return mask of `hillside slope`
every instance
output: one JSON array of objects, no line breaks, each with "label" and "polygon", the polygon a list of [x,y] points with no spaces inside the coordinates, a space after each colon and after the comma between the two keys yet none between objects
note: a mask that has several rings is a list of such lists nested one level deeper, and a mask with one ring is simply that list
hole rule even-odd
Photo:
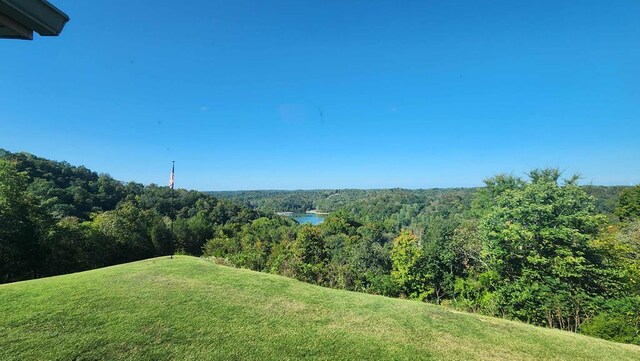
[{"label": "hillside slope", "polygon": [[613,343],[580,335],[476,315],[455,312],[433,305],[318,287],[278,276],[219,266],[203,259],[181,256],[174,259],[159,258],[79,273],[0,286],[0,360],[50,359],[271,359],[366,359],[509,360],[543,359],[586,360],[640,360],[640,347]]}]

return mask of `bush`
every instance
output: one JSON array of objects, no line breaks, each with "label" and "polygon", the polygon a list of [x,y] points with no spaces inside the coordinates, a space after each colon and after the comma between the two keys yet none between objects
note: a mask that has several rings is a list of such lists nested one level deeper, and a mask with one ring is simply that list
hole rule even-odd
[{"label": "bush", "polygon": [[631,343],[640,345],[640,296],[637,296],[614,300],[608,302],[604,311],[582,324],[582,333],[596,337],[618,342]]}]

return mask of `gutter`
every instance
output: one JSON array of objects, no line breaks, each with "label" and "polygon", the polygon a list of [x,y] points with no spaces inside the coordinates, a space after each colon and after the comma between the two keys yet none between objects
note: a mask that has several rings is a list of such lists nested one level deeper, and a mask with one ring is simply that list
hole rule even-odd
[{"label": "gutter", "polygon": [[67,15],[45,0],[0,0],[0,13],[12,19],[16,22],[27,28],[35,31],[42,36],[56,36],[60,34],[69,19]]}]

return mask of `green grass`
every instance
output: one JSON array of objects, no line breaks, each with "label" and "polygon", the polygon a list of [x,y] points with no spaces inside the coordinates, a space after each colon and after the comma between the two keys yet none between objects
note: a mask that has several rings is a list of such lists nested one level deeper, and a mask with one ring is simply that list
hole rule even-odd
[{"label": "green grass", "polygon": [[186,360],[226,359],[345,359],[532,360],[640,360],[640,347],[615,343],[571,333],[535,327],[515,322],[452,311],[441,307],[417,302],[323,288],[282,277],[220,266],[203,259],[181,256],[174,259],[159,258],[64,276],[0,285],[0,360],[146,359],[151,360],[173,359]]}]

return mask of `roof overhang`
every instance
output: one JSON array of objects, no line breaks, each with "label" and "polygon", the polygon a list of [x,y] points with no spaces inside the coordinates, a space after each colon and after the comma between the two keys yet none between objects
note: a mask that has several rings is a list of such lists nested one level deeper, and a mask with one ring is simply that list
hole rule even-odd
[{"label": "roof overhang", "polygon": [[43,36],[56,36],[60,34],[69,19],[67,15],[45,0],[0,0],[0,38],[7,38],[32,40],[34,31]]}]

